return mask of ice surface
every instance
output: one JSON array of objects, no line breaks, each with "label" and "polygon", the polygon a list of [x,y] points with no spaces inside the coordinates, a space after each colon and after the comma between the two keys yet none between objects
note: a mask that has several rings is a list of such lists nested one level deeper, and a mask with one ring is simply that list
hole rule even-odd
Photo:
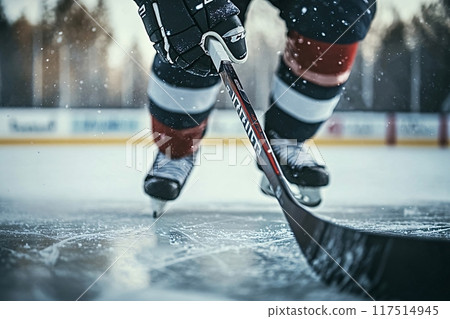
[{"label": "ice surface", "polygon": [[335,223],[358,229],[363,229],[372,232],[380,233],[381,232],[409,236],[450,239],[450,204],[443,202],[441,203],[432,203],[420,205],[405,206],[401,205],[395,206],[383,206],[339,207],[324,209],[318,214],[325,218],[330,219]]},{"label": "ice surface", "polygon": [[[81,146],[73,147],[30,146],[28,147],[0,147],[0,267],[0,300],[75,300],[96,280],[101,277],[82,298],[88,300],[225,300],[229,299],[268,300],[330,300],[357,299],[362,297],[344,294],[322,284],[311,270],[299,249],[275,200],[261,194],[258,188],[260,176],[245,147],[238,147],[236,152],[225,149],[222,155],[212,159],[213,149],[206,147],[200,166],[196,168],[179,200],[169,205],[167,212],[155,223],[148,200],[141,190],[145,173],[126,166],[125,146]],[[331,184],[324,192],[324,204],[313,211],[337,222],[366,230],[394,232],[420,236],[449,237],[450,171],[445,167],[450,158],[450,151],[432,148],[339,148],[323,147],[320,151],[332,174]]]},{"label": "ice surface", "polygon": [[3,275],[0,281],[0,299],[5,300],[76,300],[109,266],[114,265],[81,299],[88,300],[212,300],[245,299],[253,300],[318,299],[354,299],[359,297],[338,293],[335,289],[327,287],[319,281],[307,265],[282,215],[260,206],[257,213],[234,209],[231,213],[227,207],[213,211],[191,208],[175,208],[156,222],[151,216],[143,213],[149,209],[138,203],[115,202],[112,209],[102,208],[102,202],[83,203],[79,206],[57,201],[47,203],[52,207],[44,210],[32,202],[4,203],[15,211],[2,215],[0,235],[0,268]]}]

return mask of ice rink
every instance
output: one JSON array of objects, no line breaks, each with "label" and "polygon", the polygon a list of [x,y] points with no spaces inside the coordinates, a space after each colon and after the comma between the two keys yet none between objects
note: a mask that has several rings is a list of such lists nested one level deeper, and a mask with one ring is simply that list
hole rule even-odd
[{"label": "ice rink", "polygon": [[[261,177],[246,147],[239,143],[236,149],[226,145],[222,152],[211,146],[204,147],[200,159],[179,200],[170,204],[161,218],[154,221],[148,199],[142,191],[143,167],[151,163],[151,156],[141,161],[134,156],[131,167],[127,163],[126,146],[0,146],[0,265],[0,300],[161,300],[365,300],[365,295],[349,295],[322,283],[309,267],[298,246],[276,201],[260,193],[258,186]],[[320,152],[331,172],[331,185],[324,190],[324,203],[313,212],[343,224],[358,228],[412,235],[450,238],[450,150],[433,147],[379,147],[320,147]]]}]

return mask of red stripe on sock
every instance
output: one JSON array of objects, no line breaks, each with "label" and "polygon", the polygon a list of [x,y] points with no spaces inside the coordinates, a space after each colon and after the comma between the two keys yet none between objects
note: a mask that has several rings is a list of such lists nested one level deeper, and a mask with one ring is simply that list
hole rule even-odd
[{"label": "red stripe on sock", "polygon": [[207,118],[197,126],[192,128],[177,130],[163,124],[153,117],[152,118],[152,127],[153,133],[158,133],[158,137],[154,139],[160,151],[166,154],[170,154],[174,158],[178,158],[186,156],[193,153],[198,150],[202,138],[207,126]]},{"label": "red stripe on sock", "polygon": [[294,74],[307,80],[315,84],[327,87],[337,86],[343,84],[348,78],[357,53],[358,43],[346,44],[333,44],[311,39],[301,35],[295,31],[289,31],[284,56],[284,61]]}]

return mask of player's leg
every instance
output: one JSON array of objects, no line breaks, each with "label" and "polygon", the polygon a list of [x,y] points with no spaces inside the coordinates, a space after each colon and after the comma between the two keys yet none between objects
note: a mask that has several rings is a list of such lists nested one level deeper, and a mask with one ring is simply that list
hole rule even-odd
[{"label": "player's leg", "polygon": [[[215,103],[220,84],[219,76],[212,76],[204,77],[193,75],[163,61],[160,57],[156,55],[152,68],[152,74],[149,85],[150,110],[152,121],[152,129],[156,137],[156,142],[159,148],[159,152],[144,182],[144,190],[149,196],[162,200],[172,200],[177,198],[192,169],[198,148],[206,129],[208,117]],[[240,11],[239,17],[244,20],[250,0],[235,0],[236,4]]]},{"label": "player's leg", "polygon": [[343,86],[348,79],[357,52],[358,42],[365,37],[375,12],[375,6],[368,9],[373,1],[346,0],[333,2],[312,0],[299,1],[293,0],[281,1],[271,0],[280,10],[280,16],[285,20],[288,30],[286,46],[273,82],[270,107],[266,114],[265,129],[269,138],[276,139],[273,143],[274,151],[281,163],[283,171],[289,182],[312,190],[316,198],[308,203],[311,207],[320,203],[320,195],[316,192],[318,187],[327,185],[329,181],[328,173],[324,165],[319,164],[308,152],[303,142],[312,137],[330,116],[338,103]]},{"label": "player's leg", "polygon": [[172,200],[177,198],[193,167],[195,156],[198,150],[200,141],[205,133],[208,117],[215,103],[217,94],[220,87],[218,76],[201,77],[193,75],[162,61],[157,55],[152,67],[148,92],[150,103],[152,130],[159,149],[156,159],[145,180],[144,185],[145,192],[152,197],[164,200]]}]

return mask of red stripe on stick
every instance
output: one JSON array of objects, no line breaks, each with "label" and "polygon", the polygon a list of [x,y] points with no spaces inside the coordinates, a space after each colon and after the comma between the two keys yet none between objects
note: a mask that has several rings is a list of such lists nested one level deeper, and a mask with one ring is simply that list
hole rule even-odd
[{"label": "red stripe on stick", "polygon": [[266,138],[262,135],[258,129],[258,127],[260,128],[259,122],[251,117],[246,106],[246,104],[240,94],[239,91],[233,81],[228,81],[240,102],[243,110],[251,126],[253,131],[262,147],[276,175],[280,175],[280,172],[274,158],[273,152],[271,152]]}]

